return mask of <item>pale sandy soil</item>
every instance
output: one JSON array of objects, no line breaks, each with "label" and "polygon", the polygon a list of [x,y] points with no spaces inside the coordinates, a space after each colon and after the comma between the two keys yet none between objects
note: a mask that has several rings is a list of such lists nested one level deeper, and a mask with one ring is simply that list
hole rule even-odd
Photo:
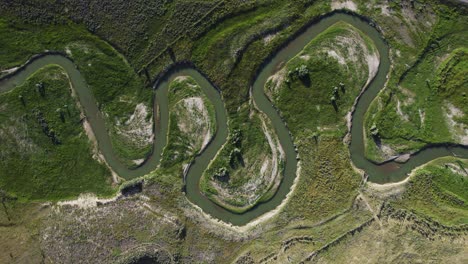
[{"label": "pale sandy soil", "polygon": [[285,155],[281,145],[279,142],[279,140],[276,136],[271,134],[265,122],[265,118],[261,118],[262,120],[262,128],[264,133],[266,137],[272,152],[271,166],[271,170],[270,177],[267,177],[272,181],[279,181],[280,178],[281,180],[281,173],[278,169],[280,161],[285,159]]},{"label": "pale sandy soil", "polygon": [[464,128],[463,124],[461,124],[457,123],[454,119],[456,117],[461,117],[464,115],[463,111],[462,111],[451,104],[447,102],[446,107],[447,109],[445,113],[446,119],[446,121],[448,125],[453,137],[456,139],[457,143],[463,144],[464,145],[468,145],[468,129]]},{"label": "pale sandy soil", "polygon": [[177,125],[181,131],[185,133],[192,133],[191,129],[194,129],[194,125],[202,129],[201,133],[196,133],[203,136],[197,138],[203,139],[200,150],[203,150],[209,142],[212,137],[211,130],[211,123],[209,119],[209,115],[204,103],[203,99],[200,97],[189,97],[191,98],[186,98],[181,101],[184,107],[188,112],[191,119],[186,121],[194,122],[194,124],[187,124],[182,121]]},{"label": "pale sandy soil", "polygon": [[20,67],[15,67],[1,71],[1,73],[4,73],[9,74],[14,72],[18,70]]},{"label": "pale sandy soil", "polygon": [[367,86],[377,73],[380,62],[379,54],[376,51],[376,53],[369,54],[371,53],[367,53],[366,58],[368,64],[369,72],[368,80],[365,86]]},{"label": "pale sandy soil", "polygon": [[123,136],[127,140],[135,144],[140,147],[146,146],[152,143],[154,139],[152,118],[147,118],[150,114],[152,117],[151,110],[144,104],[139,102],[136,106],[133,114],[122,124],[118,119],[116,125],[116,130],[117,134]]},{"label": "pale sandy soil", "polygon": [[338,61],[338,63],[343,64],[341,65],[346,65],[346,62],[344,57],[340,54],[339,54],[334,50],[327,50],[327,52],[328,56],[332,57]]},{"label": "pale sandy soil", "polygon": [[452,163],[448,163],[446,164],[445,164],[452,172],[457,174],[462,175],[466,177],[468,177],[468,168],[462,168],[457,164]]},{"label": "pale sandy soil", "polygon": [[132,160],[132,162],[136,165],[140,165],[146,160],[144,159],[135,159],[137,160]]},{"label": "pale sandy soil", "polygon": [[82,194],[75,200],[61,201],[56,204],[59,206],[66,206],[64,205],[76,206],[80,208],[90,208],[97,207],[98,202],[102,204],[104,204],[109,203],[115,201],[121,196],[120,193],[117,195],[111,198],[103,199],[98,198],[95,194],[86,193]]},{"label": "pale sandy soil", "polygon": [[186,80],[190,77],[183,75],[185,76],[176,76],[178,77],[174,78],[174,81],[179,82],[181,82]]},{"label": "pale sandy soil", "polygon": [[309,54],[303,54],[305,55],[301,55],[300,58],[306,61],[310,60],[310,58],[311,58]]},{"label": "pale sandy soil", "polygon": [[275,32],[274,34],[270,34],[266,35],[263,39],[263,41],[265,45],[265,46],[269,44],[277,35]]},{"label": "pale sandy soil", "polygon": [[268,96],[272,99],[272,95],[277,93],[281,85],[284,81],[286,76],[286,69],[284,66],[283,68],[272,75],[267,79],[267,84],[270,80],[271,82],[272,88],[269,92]]},{"label": "pale sandy soil", "polygon": [[[378,68],[380,64],[380,55],[378,52],[372,53],[374,54],[369,54],[366,47],[365,51],[367,51],[366,57],[368,68],[368,78],[360,93],[357,98],[356,98],[352,108],[351,109],[346,116],[346,120],[348,129],[348,134],[350,134],[352,123],[352,113],[354,112],[357,102],[364,92],[369,84],[375,76],[377,74]],[[349,140],[350,135],[345,137],[345,140]],[[388,81],[388,75],[387,77],[387,82],[385,83],[385,87]]]},{"label": "pale sandy soil", "polygon": [[420,118],[420,123],[422,128],[424,126],[425,118],[425,112],[420,109],[418,109],[419,114]]},{"label": "pale sandy soil", "polygon": [[348,9],[353,11],[357,11],[357,4],[352,1],[348,0],[346,1],[332,0],[331,2],[331,6],[332,10],[341,9]]},{"label": "pale sandy soil", "polygon": [[408,122],[409,120],[409,119],[408,115],[404,114],[401,108],[401,104],[400,100],[397,100],[397,111],[398,115],[400,115],[401,116],[403,120]]}]

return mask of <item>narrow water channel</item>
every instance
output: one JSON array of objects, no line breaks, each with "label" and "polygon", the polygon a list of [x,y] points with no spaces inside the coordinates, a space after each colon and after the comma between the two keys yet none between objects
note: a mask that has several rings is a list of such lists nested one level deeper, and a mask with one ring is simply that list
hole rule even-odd
[{"label": "narrow water channel", "polygon": [[278,190],[271,199],[242,214],[233,213],[215,204],[201,193],[199,187],[199,182],[203,172],[225,142],[228,136],[227,121],[227,115],[221,95],[197,70],[186,68],[171,72],[160,81],[155,89],[154,106],[155,140],[153,144],[153,153],[142,166],[135,169],[129,169],[118,160],[114,153],[107,129],[92,92],[72,61],[61,55],[46,55],[33,60],[24,68],[12,76],[0,80],[0,93],[9,91],[24,82],[32,73],[49,64],[56,64],[65,69],[69,76],[72,84],[98,142],[99,149],[108,163],[117,174],[127,179],[142,176],[156,169],[159,164],[163,149],[166,145],[166,137],[168,130],[168,88],[171,81],[178,76],[190,76],[194,78],[215,106],[217,123],[217,131],[212,141],[200,155],[195,158],[186,175],[186,194],[189,200],[214,217],[236,225],[243,225],[278,206],[290,190],[296,175],[297,165],[295,149],[288,130],[275,109],[264,93],[264,86],[267,80],[275,71],[276,66],[291,59],[297,54],[314,38],[323,31],[335,23],[341,21],[347,22],[367,34],[374,42],[380,54],[380,66],[377,74],[357,103],[352,122],[352,140],[349,147],[353,163],[359,168],[365,170],[371,182],[384,183],[402,180],[413,168],[439,157],[453,155],[468,157],[468,149],[457,145],[449,148],[440,146],[428,148],[412,156],[410,160],[404,164],[389,162],[382,165],[375,164],[366,159],[364,155],[364,148],[363,127],[364,115],[373,99],[384,86],[390,65],[388,48],[375,28],[359,18],[345,13],[336,13],[313,24],[273,56],[262,69],[252,86],[252,95],[259,109],[270,118],[286,155],[283,180]]}]

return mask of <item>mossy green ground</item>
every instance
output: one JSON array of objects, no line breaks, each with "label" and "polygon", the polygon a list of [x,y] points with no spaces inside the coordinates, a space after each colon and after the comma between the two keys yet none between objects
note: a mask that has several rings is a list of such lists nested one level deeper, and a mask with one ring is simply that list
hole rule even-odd
[{"label": "mossy green ground", "polygon": [[[442,16],[437,22],[425,49],[420,51],[419,59],[398,82],[394,80],[401,75],[394,75],[390,80],[386,89],[382,91],[372,104],[367,113],[365,127],[367,133],[366,154],[368,158],[377,161],[382,161],[394,155],[407,152],[413,152],[428,144],[441,143],[466,143],[468,125],[467,121],[468,89],[468,80],[466,76],[468,72],[466,44],[467,30],[466,16],[453,11],[449,17]],[[372,137],[370,131],[373,126],[378,129],[378,142]],[[400,61],[404,58],[395,58]]]},{"label": "mossy green ground", "polygon": [[[360,31],[348,24],[341,22],[332,26],[312,40],[301,52],[288,62],[284,69],[278,72],[266,85],[266,91],[279,110],[295,137],[309,137],[323,133],[329,133],[343,137],[347,130],[344,117],[368,79],[369,68],[365,57],[371,55],[378,56],[371,40]],[[309,73],[304,77],[298,77],[298,71],[301,67],[305,67]]]},{"label": "mossy green ground", "polygon": [[348,208],[357,194],[357,190],[362,179],[353,169],[350,164],[349,154],[345,151],[347,147],[340,139],[332,135],[326,135],[321,137],[318,142],[311,138],[304,138],[299,141],[299,154],[302,154],[301,165],[300,178],[293,196],[284,214],[290,217],[307,221],[322,219],[329,217]]},{"label": "mossy green ground", "polygon": [[[33,75],[22,85],[9,92],[0,95],[0,109],[4,109],[0,114],[0,138],[2,145],[0,152],[0,188],[23,200],[28,199],[52,200],[75,197],[84,192],[91,192],[101,195],[110,195],[115,191],[111,186],[111,178],[109,170],[93,158],[92,145],[84,131],[81,121],[80,112],[76,105],[76,98],[72,97],[68,78],[64,71],[57,66],[49,66],[40,70]],[[45,92],[43,97],[36,88],[37,83],[43,83]],[[40,122],[41,117],[48,125],[48,132],[44,132]],[[54,144],[51,133],[59,140],[60,144]]]},{"label": "mossy green ground", "polygon": [[[110,45],[88,32],[85,28],[73,24],[38,26],[14,22],[3,17],[0,21],[0,45],[5,52],[0,53],[0,71],[26,63],[27,59],[33,55],[41,53],[47,50],[60,51],[67,54],[75,63],[93,92],[101,110],[104,114],[105,119],[111,133],[111,139],[117,154],[121,160],[131,166],[131,160],[144,158],[151,148],[151,144],[141,144],[117,133],[118,124],[124,124],[135,110],[137,104],[142,103],[149,108],[151,100],[151,89],[146,89],[142,81],[135,73],[123,57],[116,52]],[[151,122],[151,115],[146,119]]]}]

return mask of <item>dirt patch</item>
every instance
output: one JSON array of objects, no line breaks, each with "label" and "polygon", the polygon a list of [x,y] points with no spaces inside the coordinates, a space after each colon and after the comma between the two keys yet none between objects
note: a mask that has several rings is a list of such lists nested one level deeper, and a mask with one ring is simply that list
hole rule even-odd
[{"label": "dirt patch", "polygon": [[409,116],[403,113],[401,108],[401,104],[400,100],[397,100],[397,111],[398,115],[402,117],[402,119],[408,122],[409,120]]},{"label": "dirt patch", "polygon": [[276,39],[277,34],[275,33],[273,34],[269,34],[264,37],[263,40],[265,46],[269,44],[275,37]]},{"label": "dirt patch", "polygon": [[411,155],[412,154],[406,153],[408,154],[404,154],[399,156],[395,159],[395,162],[404,163],[408,161],[410,159]]},{"label": "dirt patch", "polygon": [[[368,49],[366,44],[364,40],[358,33],[353,30],[349,30],[349,34],[345,36],[338,36],[328,45],[330,46],[322,50],[330,57],[337,60],[341,65],[346,65],[347,69],[349,64],[355,64],[363,62],[367,64],[368,73],[367,80],[365,86],[367,86],[376,74],[380,63],[380,60],[378,52],[374,52]],[[360,75],[364,74],[360,70],[353,74]]]},{"label": "dirt patch", "polygon": [[144,159],[135,159],[137,160],[132,160],[133,163],[138,166],[139,165],[140,165],[146,160]]},{"label": "dirt patch", "polygon": [[111,168],[105,159],[104,155],[99,151],[97,141],[93,131],[81,108],[80,107],[81,112],[81,116],[83,121],[82,123],[86,134],[93,145],[93,158],[99,162],[106,165],[112,175],[113,182],[116,183],[120,182],[120,178],[116,172]]},{"label": "dirt patch", "polygon": [[370,81],[377,73],[380,62],[379,56],[378,53],[367,53],[366,58],[366,59],[368,66],[369,71],[368,75],[369,77],[367,83],[371,82]]},{"label": "dirt patch", "polygon": [[179,106],[187,111],[187,117],[179,120],[178,126],[181,132],[188,134],[196,135],[196,139],[192,142],[193,148],[199,148],[196,146],[201,140],[200,150],[204,149],[209,142],[212,136],[211,129],[212,123],[211,125],[209,114],[202,97],[191,97],[187,98],[176,104],[182,104]]},{"label": "dirt patch", "polygon": [[180,234],[185,228],[179,218],[150,198],[140,194],[130,198],[123,198],[112,201],[108,200],[100,200],[93,197],[82,197],[75,201],[64,202],[58,206],[54,206],[38,234],[42,248],[49,261],[55,263],[73,263],[77,258],[84,263],[120,263],[121,257],[133,256],[137,249],[144,247],[143,253],[147,253],[148,247],[166,248],[167,244],[173,244],[180,241]]},{"label": "dirt patch", "polygon": [[80,195],[77,199],[73,200],[63,201],[57,203],[58,206],[75,206],[79,208],[90,208],[97,207],[99,203],[100,204],[106,204],[117,200],[120,196],[121,195],[117,195],[111,198],[105,199],[99,199],[95,194],[89,193],[85,193]]},{"label": "dirt patch", "polygon": [[306,61],[310,60],[310,58],[311,58],[309,54],[303,54],[305,55],[301,55],[300,58]]},{"label": "dirt patch", "polygon": [[9,74],[14,72],[18,70],[20,67],[12,67],[14,68],[7,69],[0,72],[1,73]]},{"label": "dirt patch", "polygon": [[420,123],[422,128],[424,126],[425,118],[425,112],[420,109],[418,109],[419,114],[420,118]]},{"label": "dirt patch", "polygon": [[348,0],[346,1],[342,1],[334,0],[331,2],[331,6],[332,10],[343,9],[349,9],[347,10],[357,11],[357,4],[352,1]]},{"label": "dirt patch", "polygon": [[390,145],[382,144],[380,148],[380,149],[382,152],[383,156],[387,159],[389,159],[395,157],[397,154],[398,153],[389,146]]},{"label": "dirt patch", "polygon": [[178,76],[173,80],[176,82],[181,82],[185,81],[189,79],[189,77],[184,75],[185,76]]},{"label": "dirt patch", "polygon": [[446,163],[445,166],[450,169],[453,173],[467,177],[468,177],[468,168],[464,168],[459,165],[460,164],[450,163]]},{"label": "dirt patch", "polygon": [[286,77],[286,67],[283,67],[283,68],[272,75],[268,78],[266,83],[268,84],[269,82],[269,86],[266,87],[270,89],[265,89],[266,92],[269,98],[272,99],[273,94],[277,94],[277,93],[279,89],[283,83]]},{"label": "dirt patch", "polygon": [[65,51],[68,56],[72,57],[73,55],[71,49],[70,51],[70,47],[66,46],[68,47],[65,47]]},{"label": "dirt patch", "polygon": [[457,141],[457,142],[464,145],[468,145],[468,129],[462,124],[458,123],[455,119],[456,118],[463,117],[464,115],[463,111],[462,111],[451,104],[450,103],[446,103],[446,113],[445,111],[446,121],[453,136]]},{"label": "dirt patch", "polygon": [[122,136],[129,142],[133,143],[139,147],[143,147],[147,146],[153,142],[154,136],[153,131],[152,116],[151,112],[145,104],[139,102],[136,106],[133,114],[122,124],[118,119],[116,125],[116,131],[118,135]]},{"label": "dirt patch", "polygon": [[[68,55],[71,56],[72,56],[72,50],[75,49],[84,52],[85,54],[89,54],[91,49],[92,49],[92,46],[84,42],[75,42],[71,44],[67,46],[66,46],[65,50],[66,50]],[[95,50],[95,52],[101,53],[103,52],[99,51]]]},{"label": "dirt patch", "polygon": [[[279,183],[282,177],[281,178],[281,173],[278,168],[279,168],[280,161],[284,160],[285,156],[284,151],[281,146],[277,137],[272,135],[269,130],[265,121],[265,118],[261,118],[262,120],[262,128],[264,133],[266,137],[272,152],[271,165],[271,171],[270,176],[266,179],[270,179],[270,184],[267,185],[273,184],[273,181],[275,185],[279,185]],[[263,169],[263,164],[262,167]]]},{"label": "dirt patch", "polygon": [[392,12],[393,13],[389,7],[388,5],[383,4],[379,6],[377,6],[381,8],[381,14],[385,16],[392,16]]},{"label": "dirt patch", "polygon": [[337,60],[340,64],[345,65],[346,65],[346,62],[344,57],[340,54],[339,54],[334,50],[327,50],[327,52],[328,56],[332,57]]}]

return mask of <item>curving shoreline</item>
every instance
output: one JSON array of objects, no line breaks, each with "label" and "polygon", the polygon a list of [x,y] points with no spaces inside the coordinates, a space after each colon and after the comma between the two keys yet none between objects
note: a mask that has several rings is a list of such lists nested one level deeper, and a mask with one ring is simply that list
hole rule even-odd
[{"label": "curving shoreline", "polygon": [[385,85],[391,64],[389,60],[389,49],[377,26],[362,16],[347,12],[334,11],[314,20],[295,34],[262,63],[252,82],[251,95],[259,110],[270,119],[285,154],[286,161],[280,186],[268,201],[256,204],[253,208],[241,214],[235,213],[219,206],[201,193],[198,183],[203,173],[228,138],[227,113],[221,95],[221,91],[200,71],[190,62],[186,61],[173,65],[163,72],[154,84],[153,130],[155,134],[152,153],[141,165],[134,169],[129,169],[119,162],[113,153],[112,146],[100,112],[91,91],[73,62],[62,52],[49,52],[33,56],[22,66],[0,79],[0,93],[13,89],[35,71],[49,64],[57,64],[66,70],[73,88],[76,93],[95,136],[99,150],[111,169],[120,176],[129,179],[145,175],[156,169],[167,141],[168,121],[168,85],[177,76],[188,75],[195,79],[215,107],[217,126],[216,133],[202,151],[197,155],[184,172],[186,194],[189,201],[211,216],[234,225],[245,225],[255,219],[263,219],[283,206],[292,192],[293,183],[298,181],[298,163],[296,159],[297,154],[289,130],[275,108],[264,93],[264,86],[268,78],[276,70],[276,66],[288,60],[302,50],[304,46],[324,30],[338,21],[344,21],[361,30],[373,40],[380,55],[380,61],[377,73],[356,99],[351,112],[350,128],[351,140],[349,148],[353,165],[369,173],[369,180],[378,183],[400,181],[414,168],[438,157],[455,154],[468,158],[468,148],[458,145],[428,146],[416,153],[404,164],[393,161],[377,164],[366,159],[364,155],[364,117],[369,105]]}]

